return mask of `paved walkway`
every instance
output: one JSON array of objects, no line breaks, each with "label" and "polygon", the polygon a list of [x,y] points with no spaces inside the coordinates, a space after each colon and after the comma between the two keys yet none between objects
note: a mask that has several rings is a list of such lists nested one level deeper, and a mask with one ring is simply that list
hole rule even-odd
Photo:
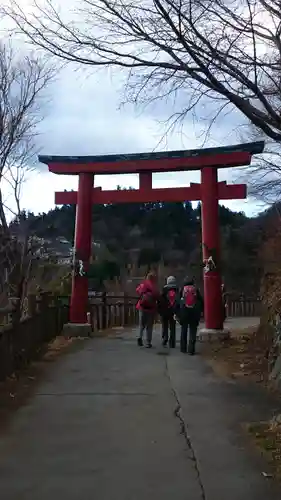
[{"label": "paved walkway", "polygon": [[280,500],[280,493],[273,491],[272,481],[263,477],[264,466],[247,444],[240,426],[242,421],[253,418],[253,411],[246,393],[241,395],[235,383],[219,380],[211,371],[200,356],[191,357],[181,354],[178,349],[167,356],[160,355],[156,348],[149,350],[136,347],[135,333],[123,332],[120,336],[85,341],[83,349],[65,356],[50,366],[50,370],[32,400],[18,411],[5,437],[0,437],[0,498],[4,500],[128,500],[255,500]]}]

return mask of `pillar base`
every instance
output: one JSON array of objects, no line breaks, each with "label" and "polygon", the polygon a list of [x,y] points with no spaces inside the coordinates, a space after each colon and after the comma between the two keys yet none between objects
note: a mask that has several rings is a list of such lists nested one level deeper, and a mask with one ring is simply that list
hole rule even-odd
[{"label": "pillar base", "polygon": [[198,340],[202,342],[206,342],[206,341],[210,342],[215,341],[221,340],[219,341],[228,340],[230,337],[230,331],[226,329],[213,329],[204,328],[200,329],[197,335]]},{"label": "pillar base", "polygon": [[72,323],[69,323],[65,324],[62,331],[62,335],[68,338],[78,337],[83,338],[91,337],[92,335],[92,330],[91,325],[87,323],[83,324]]}]

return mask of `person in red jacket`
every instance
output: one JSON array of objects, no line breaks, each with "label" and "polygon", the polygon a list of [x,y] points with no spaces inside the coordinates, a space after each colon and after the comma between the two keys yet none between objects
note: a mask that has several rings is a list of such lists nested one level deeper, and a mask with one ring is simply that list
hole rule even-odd
[{"label": "person in red jacket", "polygon": [[152,338],[154,321],[157,313],[159,294],[156,276],[153,272],[149,272],[147,275],[145,280],[137,287],[136,291],[139,296],[139,298],[136,306],[140,313],[140,328],[138,340],[138,345],[143,347],[143,334],[146,329],[146,347],[151,348],[152,346]]}]

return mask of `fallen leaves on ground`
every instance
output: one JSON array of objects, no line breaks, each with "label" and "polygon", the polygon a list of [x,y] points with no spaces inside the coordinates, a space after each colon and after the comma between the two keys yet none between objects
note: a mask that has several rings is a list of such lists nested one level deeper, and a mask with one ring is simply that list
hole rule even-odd
[{"label": "fallen leaves on ground", "polygon": [[232,333],[229,340],[218,341],[203,345],[202,350],[203,356],[207,358],[215,371],[228,377],[239,378],[247,377],[253,381],[259,383],[266,383],[268,380],[268,360],[266,354],[268,351],[268,346],[257,337],[257,331],[254,329],[246,329]]},{"label": "fallen leaves on ground", "polygon": [[252,424],[248,426],[248,430],[253,438],[256,444],[268,462],[271,469],[273,475],[281,479],[281,415],[278,415],[272,418],[269,422],[263,422],[256,424]]},{"label": "fallen leaves on ground", "polygon": [[42,359],[42,361],[47,361],[52,360],[57,357],[60,353],[70,346],[75,341],[77,341],[77,338],[67,338],[63,336],[57,336],[53,341],[48,344],[48,347]]}]

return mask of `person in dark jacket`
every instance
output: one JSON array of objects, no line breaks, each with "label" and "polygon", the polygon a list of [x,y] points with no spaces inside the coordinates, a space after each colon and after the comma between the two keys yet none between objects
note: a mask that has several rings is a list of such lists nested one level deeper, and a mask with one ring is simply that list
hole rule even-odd
[{"label": "person in dark jacket", "polygon": [[[185,353],[187,352],[191,355],[195,355],[195,349],[198,325],[204,308],[203,298],[199,290],[195,285],[194,280],[186,277],[179,294],[180,300],[180,308],[179,317],[181,325],[181,337],[180,346],[181,352]],[[187,342],[188,332],[189,334],[188,344]]]},{"label": "person in dark jacket", "polygon": [[162,323],[162,345],[165,346],[167,345],[169,340],[169,345],[171,348],[175,348],[176,342],[176,324],[175,315],[177,310],[178,298],[178,287],[174,276],[169,276],[167,279],[166,284],[163,288],[160,298],[159,305],[159,313],[161,317]]}]

